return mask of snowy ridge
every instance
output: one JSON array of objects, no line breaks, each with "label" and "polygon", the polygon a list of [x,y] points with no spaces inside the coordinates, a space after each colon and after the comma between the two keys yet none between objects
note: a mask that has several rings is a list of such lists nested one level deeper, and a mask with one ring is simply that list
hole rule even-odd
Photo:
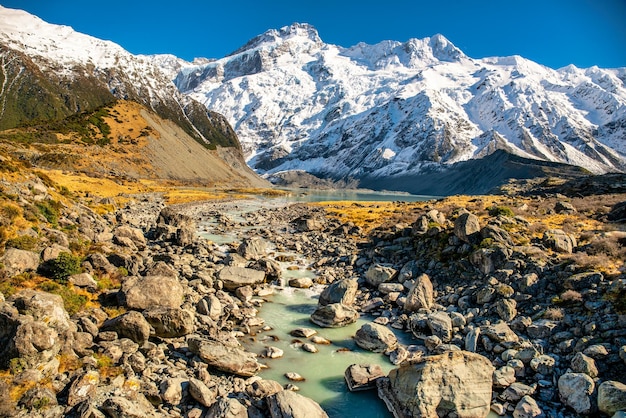
[{"label": "snowy ridge", "polygon": [[305,24],[296,24],[277,30],[271,30],[257,37],[229,56],[212,62],[181,67],[174,81],[180,90],[226,116],[238,134],[249,164],[259,172],[269,174],[290,170],[305,170],[315,174],[338,179],[417,173],[425,167],[483,157],[499,148],[521,156],[582,166],[593,172],[623,171],[626,167],[626,69],[579,69],[573,66],[553,70],[518,56],[475,59],[468,57],[442,35],[404,42],[386,41],[373,45],[361,44],[348,48],[323,43],[314,28]]}]

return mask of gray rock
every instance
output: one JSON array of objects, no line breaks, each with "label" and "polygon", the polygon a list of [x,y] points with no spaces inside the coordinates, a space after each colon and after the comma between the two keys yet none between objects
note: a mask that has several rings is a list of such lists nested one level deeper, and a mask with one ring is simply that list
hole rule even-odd
[{"label": "gray rock", "polygon": [[241,267],[227,266],[218,272],[218,277],[222,282],[225,290],[233,291],[239,287],[250,285],[251,286],[263,283],[265,280],[265,273],[262,271]]},{"label": "gray rock", "polygon": [[147,321],[154,329],[154,335],[163,338],[170,338],[181,337],[189,334],[194,331],[194,314],[190,311],[182,308],[160,307],[154,307],[144,311],[143,315]]},{"label": "gray rock", "polygon": [[127,338],[139,344],[142,344],[149,339],[151,331],[150,325],[143,315],[136,311],[130,311],[107,321],[101,326],[101,331],[115,331],[120,338]]},{"label": "gray rock", "polygon": [[542,241],[548,248],[552,249],[557,252],[562,253],[571,253],[577,244],[576,239],[571,235],[566,233],[562,230],[558,229],[553,229],[545,232],[543,236]]},{"label": "gray rock", "polygon": [[566,405],[570,407],[579,414],[586,414],[590,413],[592,409],[591,396],[595,388],[594,382],[588,375],[581,373],[566,373],[559,378],[558,383],[558,388],[561,401]]},{"label": "gray rock", "polygon": [[74,329],[74,325],[71,323],[69,315],[65,309],[63,299],[58,295],[46,292],[24,289],[11,296],[8,300],[14,304],[14,305],[21,314],[31,315],[34,319],[43,323],[59,332],[63,332],[70,329]]},{"label": "gray rock", "polygon": [[552,320],[544,319],[539,320],[535,321],[525,329],[529,336],[534,339],[544,339],[548,338],[553,334],[555,329],[558,325],[558,322]]},{"label": "gray rock", "polygon": [[28,410],[35,411],[41,409],[41,405],[45,405],[47,410],[51,410],[51,407],[58,405],[56,394],[49,388],[39,386],[35,386],[27,391],[22,397],[19,402],[19,405]]},{"label": "gray rock", "polygon": [[415,282],[409,291],[404,304],[403,308],[405,312],[415,312],[422,308],[431,309],[434,301],[433,290],[433,286],[429,276],[425,274],[422,274],[416,278]]},{"label": "gray rock", "polygon": [[575,373],[583,373],[593,378],[598,377],[598,371],[597,367],[593,358],[589,357],[582,353],[578,351],[574,356],[571,361],[570,365],[572,369]]},{"label": "gray rock", "polygon": [[444,311],[438,311],[428,315],[427,320],[427,324],[431,331],[433,335],[438,336],[443,342],[447,342],[451,341],[452,337],[452,324],[450,316]]},{"label": "gray rock", "polygon": [[81,274],[72,275],[68,277],[68,282],[74,286],[87,289],[89,291],[94,292],[98,290],[98,285],[96,281],[91,274],[87,273],[79,273]]},{"label": "gray rock", "polygon": [[324,289],[320,295],[319,300],[319,305],[326,305],[334,303],[340,303],[347,306],[353,305],[355,301],[358,288],[358,284],[356,280],[350,279],[342,279],[333,282]]},{"label": "gray rock", "polygon": [[204,315],[208,315],[212,320],[218,320],[223,312],[223,307],[221,301],[214,295],[212,294],[207,296],[199,301],[196,308],[199,313]]},{"label": "gray rock", "polygon": [[553,371],[556,364],[556,360],[552,357],[548,355],[540,355],[534,358],[530,361],[530,365],[531,369],[537,373],[541,374],[545,376],[552,374]]},{"label": "gray rock", "polygon": [[505,388],[509,386],[516,381],[515,371],[516,370],[509,366],[504,366],[494,371],[493,378],[493,383],[494,387]]},{"label": "gray rock", "polygon": [[190,396],[204,407],[210,407],[215,401],[215,394],[207,387],[205,383],[198,379],[194,378],[189,378],[189,384],[188,389]]},{"label": "gray rock", "polygon": [[590,288],[594,287],[604,281],[604,275],[600,272],[590,271],[592,272],[585,272],[572,275],[566,279],[563,283],[563,288],[579,291],[583,291]]},{"label": "gray rock", "polygon": [[376,288],[382,283],[390,281],[394,278],[397,273],[397,271],[392,267],[379,264],[376,264],[369,267],[365,274],[365,278],[368,284]]},{"label": "gray rock", "polygon": [[190,350],[197,355],[210,366],[224,372],[246,377],[253,376],[261,369],[261,365],[257,362],[255,354],[244,351],[240,346],[228,345],[222,342],[193,336],[187,339],[188,345]]},{"label": "gray rock", "polygon": [[525,396],[532,395],[536,390],[532,387],[527,385],[520,382],[514,382],[505,389],[500,396],[500,399],[507,402],[517,402]]},{"label": "gray rock", "polygon": [[25,272],[37,270],[40,258],[38,254],[33,252],[14,248],[7,248],[4,254],[0,259],[8,277],[11,277]]},{"label": "gray rock", "polygon": [[267,405],[271,418],[327,418],[328,416],[324,410],[314,401],[292,391],[280,391],[266,398]]},{"label": "gray rock", "polygon": [[476,242],[479,236],[480,228],[479,218],[475,215],[468,212],[464,212],[455,219],[454,224],[454,235],[462,241],[467,243],[471,243]]},{"label": "gray rock", "polygon": [[339,303],[335,303],[318,307],[310,317],[310,321],[321,327],[328,328],[336,328],[345,326],[355,322],[359,317],[359,313],[354,309],[348,306],[343,305]]},{"label": "gray rock", "polygon": [[146,245],[146,239],[141,229],[131,227],[127,225],[123,225],[116,228],[113,232],[113,241],[117,240],[124,241],[129,240],[137,249],[141,250],[145,249]]},{"label": "gray rock", "polygon": [[487,326],[483,328],[484,334],[488,336],[492,341],[499,343],[515,343],[519,341],[519,338],[515,332],[504,322],[498,322],[498,323]]},{"label": "gray rock", "polygon": [[282,385],[276,381],[267,379],[260,379],[254,381],[246,388],[246,392],[252,397],[260,399],[265,398],[279,392],[283,390]]},{"label": "gray rock", "polygon": [[477,348],[478,340],[479,335],[480,337],[480,328],[476,327],[476,328],[471,329],[467,334],[465,338],[465,350],[471,352],[476,352]]},{"label": "gray rock", "polygon": [[526,395],[518,402],[513,412],[513,418],[533,418],[544,417],[545,415],[538,405],[536,401],[530,396]]},{"label": "gray rock", "polygon": [[355,343],[360,347],[369,351],[381,353],[392,351],[397,347],[398,343],[397,339],[394,333],[385,326],[374,323],[365,323],[356,333],[354,339]]},{"label": "gray rock", "polygon": [[259,237],[252,237],[244,240],[239,246],[237,250],[238,254],[248,260],[256,260],[265,257],[267,252],[268,246],[267,242],[263,239]]},{"label": "gray rock", "polygon": [[610,416],[617,413],[619,411],[626,411],[626,385],[620,382],[614,381],[605,381],[598,387],[598,407],[600,411]]},{"label": "gray rock", "polygon": [[161,381],[159,387],[161,399],[166,403],[173,405],[178,405],[182,402],[188,389],[189,382],[187,378],[174,377],[172,378],[167,378]]},{"label": "gray rock", "polygon": [[215,418],[248,418],[248,412],[246,407],[240,403],[237,399],[225,397],[220,397],[209,409],[205,416]]},{"label": "gray rock", "polygon": [[313,286],[313,280],[310,278],[305,277],[301,278],[291,278],[289,281],[289,286],[291,287],[303,289],[307,289]]},{"label": "gray rock", "polygon": [[514,242],[509,233],[505,230],[494,225],[488,225],[482,228],[480,232],[483,239],[490,239],[495,242],[500,243],[506,246],[510,247],[514,246]]},{"label": "gray rock", "polygon": [[177,278],[169,276],[148,276],[144,277],[128,277],[122,284],[121,290],[118,293],[119,303],[130,309],[141,310],[151,308],[156,306],[173,307],[180,307],[184,300],[184,291],[182,286]]},{"label": "gray rock", "polygon": [[303,338],[308,338],[318,333],[317,332],[317,331],[311,328],[301,327],[291,331],[289,334],[294,337]]},{"label": "gray rock", "polygon": [[619,352],[619,356],[626,365],[626,345],[624,345],[620,347]]},{"label": "gray rock", "polygon": [[134,395],[133,401],[120,396],[114,396],[106,399],[102,405],[102,410],[107,413],[110,418],[133,418],[154,417],[158,416],[154,408],[141,392]]},{"label": "gray rock", "polygon": [[74,406],[93,397],[100,381],[100,376],[98,371],[92,370],[79,375],[72,384],[68,392],[67,405],[70,406]]},{"label": "gray rock", "polygon": [[513,299],[500,299],[496,304],[496,310],[500,318],[504,321],[509,322],[513,320],[517,314],[517,302]]},{"label": "gray rock", "polygon": [[459,416],[475,417],[488,415],[491,403],[493,367],[488,359],[478,354],[461,351],[452,351],[444,354],[426,357],[420,360],[405,363],[390,372],[387,379],[379,379],[377,383],[379,397],[384,400],[389,410],[396,416],[409,417],[435,417],[439,414],[454,412]]},{"label": "gray rock", "polygon": [[376,389],[376,379],[386,376],[380,365],[374,364],[352,364],[345,370],[344,377],[348,388],[351,392]]}]

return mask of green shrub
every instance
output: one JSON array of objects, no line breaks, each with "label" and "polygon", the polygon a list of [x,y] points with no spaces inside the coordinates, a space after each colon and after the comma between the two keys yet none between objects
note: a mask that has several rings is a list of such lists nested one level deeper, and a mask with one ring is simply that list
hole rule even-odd
[{"label": "green shrub", "polygon": [[490,216],[494,217],[497,216],[501,216],[514,217],[515,215],[512,209],[506,206],[494,206],[490,208],[489,208],[488,212]]},{"label": "green shrub", "polygon": [[61,252],[57,258],[47,262],[44,268],[44,274],[53,279],[63,284],[67,282],[67,278],[71,275],[81,273],[81,259],[67,252]]},{"label": "green shrub", "polygon": [[61,296],[64,304],[64,307],[70,316],[82,310],[88,301],[88,299],[85,295],[78,294],[69,288],[52,281],[46,281],[39,284],[38,289]]},{"label": "green shrub", "polygon": [[36,206],[39,211],[49,223],[55,226],[57,225],[59,216],[60,203],[51,199],[36,203],[35,207]]},{"label": "green shrub", "polygon": [[36,249],[37,245],[39,241],[37,237],[27,235],[23,235],[15,238],[10,239],[6,241],[6,247],[14,248],[31,251]]}]

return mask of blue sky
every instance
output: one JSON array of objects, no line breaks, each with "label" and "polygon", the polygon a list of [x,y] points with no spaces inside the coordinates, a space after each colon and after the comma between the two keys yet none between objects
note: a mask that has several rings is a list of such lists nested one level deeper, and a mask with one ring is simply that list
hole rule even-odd
[{"label": "blue sky", "polygon": [[220,58],[240,47],[253,37],[271,28],[278,28],[296,22],[309,23],[316,27],[323,41],[347,47],[362,41],[370,44],[385,40],[405,41],[411,38],[421,38],[441,33],[471,57],[520,55],[553,68],[574,64],[579,67],[626,67],[626,0],[429,0],[377,0],[252,1],[230,0],[211,1],[119,0],[94,1],[86,0],[0,0],[0,4],[6,7],[23,9],[51,23],[68,25],[81,32],[100,38],[114,41],[135,54],[171,53],[187,60],[197,57]]}]

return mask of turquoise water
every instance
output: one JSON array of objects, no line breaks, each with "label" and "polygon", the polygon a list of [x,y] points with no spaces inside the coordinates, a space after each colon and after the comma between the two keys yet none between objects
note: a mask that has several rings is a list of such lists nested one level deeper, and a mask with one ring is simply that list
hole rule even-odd
[{"label": "turquoise water", "polygon": [[[309,321],[310,314],[314,311],[317,305],[317,296],[311,291],[289,288],[282,290],[276,287],[275,294],[267,297],[268,301],[261,307],[259,315],[273,330],[260,332],[255,336],[255,341],[245,340],[244,344],[248,350],[260,354],[266,346],[278,347],[284,351],[284,356],[277,359],[258,359],[269,367],[258,374],[263,378],[275,380],[282,384],[295,383],[300,389],[299,393],[318,402],[330,417],[344,418],[387,418],[392,416],[377,395],[376,390],[353,393],[349,392],[343,377],[346,369],[353,364],[375,363],[380,365],[387,374],[394,366],[386,356],[362,350],[354,342],[352,337],[361,326],[369,321],[362,319],[346,327],[330,329],[319,327]],[[292,337],[289,332],[300,327],[316,329],[319,335],[331,341],[331,345],[316,345],[319,353],[308,353],[293,343],[295,339],[308,343],[306,339]],[[283,375],[288,372],[295,372],[306,378],[305,382],[291,382]]]}]

